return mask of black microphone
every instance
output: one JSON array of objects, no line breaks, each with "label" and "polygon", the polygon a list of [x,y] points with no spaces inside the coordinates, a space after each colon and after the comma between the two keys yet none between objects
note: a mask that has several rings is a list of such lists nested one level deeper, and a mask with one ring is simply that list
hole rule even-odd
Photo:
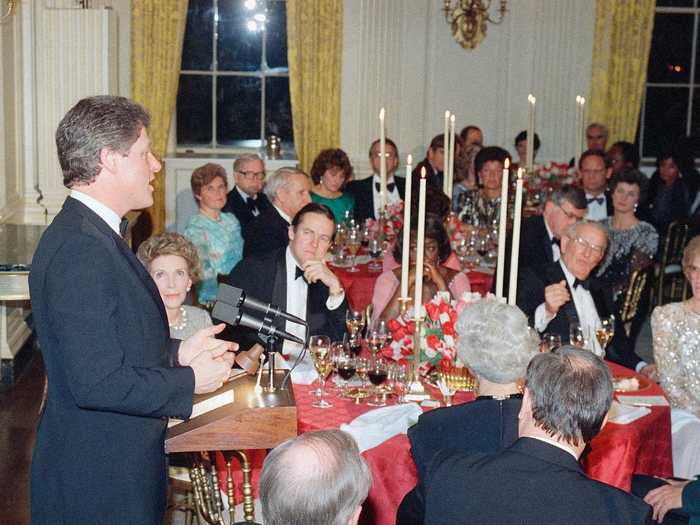
[{"label": "black microphone", "polygon": [[276,328],[269,319],[261,320],[246,314],[237,307],[218,300],[217,301],[212,312],[212,317],[233,326],[244,326],[255,330],[260,334],[264,336],[269,336],[278,337],[304,345],[304,341],[300,338],[281,329]]},{"label": "black microphone", "polygon": [[224,283],[220,283],[218,289],[217,296],[217,300],[239,308],[247,308],[261,312],[266,317],[270,314],[273,318],[281,317],[289,321],[306,326],[306,321],[282,310],[279,306],[261,301],[247,295],[245,291],[240,288],[234,287]]}]

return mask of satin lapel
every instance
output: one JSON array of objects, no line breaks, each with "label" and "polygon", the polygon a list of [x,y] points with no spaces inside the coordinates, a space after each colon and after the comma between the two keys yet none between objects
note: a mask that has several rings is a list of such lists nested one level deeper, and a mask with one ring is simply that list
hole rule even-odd
[{"label": "satin lapel", "polygon": [[[287,299],[287,291],[286,262],[285,258],[286,250],[282,250],[280,256],[275,260],[275,264],[271,298],[271,302],[284,310],[288,310]],[[284,327],[284,322],[281,320],[277,327]]]},{"label": "satin lapel", "polygon": [[591,295],[593,299],[599,317],[605,317],[609,315],[609,310],[606,299],[606,293],[605,289],[596,287],[590,290]]}]

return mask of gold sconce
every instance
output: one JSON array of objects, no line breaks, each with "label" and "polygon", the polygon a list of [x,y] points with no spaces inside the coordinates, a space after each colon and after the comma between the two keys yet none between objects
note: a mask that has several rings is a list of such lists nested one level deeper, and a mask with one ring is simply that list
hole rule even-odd
[{"label": "gold sconce", "polygon": [[3,3],[5,4],[5,8],[0,15],[0,23],[5,22],[9,17],[13,15],[20,0],[7,0]]},{"label": "gold sconce", "polygon": [[507,0],[501,0],[497,18],[491,18],[489,11],[491,4],[491,0],[457,0],[454,6],[452,0],[444,0],[444,11],[446,22],[450,25],[452,33],[456,41],[465,49],[474,49],[485,38],[487,29],[487,22],[497,25],[502,22],[507,11]]}]

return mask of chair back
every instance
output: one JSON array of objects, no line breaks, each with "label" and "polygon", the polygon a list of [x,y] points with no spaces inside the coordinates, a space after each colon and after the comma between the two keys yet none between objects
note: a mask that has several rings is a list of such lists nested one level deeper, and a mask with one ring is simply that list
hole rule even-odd
[{"label": "chair back", "polygon": [[637,314],[639,304],[647,282],[648,276],[648,269],[637,269],[632,273],[627,290],[626,289],[624,300],[621,309],[621,321],[625,324],[633,320]]},{"label": "chair back", "polygon": [[680,220],[670,224],[667,230],[661,255],[656,286],[657,297],[656,304],[661,306],[667,302],[680,301],[684,294],[684,278],[681,267],[683,252],[686,243],[688,230],[688,221]]}]

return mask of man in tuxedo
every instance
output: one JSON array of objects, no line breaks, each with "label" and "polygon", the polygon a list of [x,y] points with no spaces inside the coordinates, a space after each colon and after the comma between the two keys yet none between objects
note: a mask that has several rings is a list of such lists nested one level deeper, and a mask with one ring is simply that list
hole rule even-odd
[{"label": "man in tuxedo", "polygon": [[33,259],[29,282],[33,313],[48,380],[46,403],[38,428],[31,469],[31,523],[36,524],[75,523],[124,524],[160,524],[166,504],[166,469],[164,439],[168,417],[189,418],[194,394],[214,391],[227,379],[233,361],[232,344],[213,338],[225,325],[205,328],[183,342],[171,340],[165,310],[155,283],[122,238],[120,222],[127,212],[153,205],[152,182],[161,165],[151,152],[148,131],[150,116],[143,107],[123,97],[99,96],[80,100],[60,122],[55,138],[65,186],[72,190],[63,207],[43,235]]},{"label": "man in tuxedo", "polygon": [[256,154],[243,154],[234,162],[233,167],[235,185],[227,196],[227,201],[223,211],[234,214],[243,228],[254,218],[271,206],[269,201],[262,191],[265,177],[265,168],[263,160]]},{"label": "man in tuxedo", "polygon": [[608,181],[612,174],[612,168],[607,165],[606,156],[604,150],[587,150],[580,156],[578,168],[582,186],[585,192],[587,204],[587,210],[586,219],[594,221],[599,221],[604,219],[613,214],[614,210],[610,193],[607,191]]},{"label": "man in tuxedo", "polygon": [[426,168],[426,184],[431,185],[441,190],[443,189],[445,154],[445,141],[444,134],[437,135],[432,139],[425,158],[421,162],[417,164],[412,173],[414,180],[419,180],[422,168]]},{"label": "man in tuxedo", "polygon": [[566,346],[555,352],[537,354],[528,366],[518,425],[519,439],[507,449],[495,455],[474,454],[469,456],[445,451],[438,453],[428,469],[426,480],[426,525],[533,524],[557,524],[598,525],[628,523],[651,523],[651,508],[638,498],[619,489],[586,477],[578,461],[587,444],[597,435],[605,424],[613,396],[612,376],[606,364],[588,351]]},{"label": "man in tuxedo", "polygon": [[244,248],[244,257],[266,254],[280,248],[285,247],[288,243],[288,229],[292,219],[302,207],[311,202],[310,194],[311,184],[309,177],[301,170],[291,167],[284,167],[277,170],[268,180],[264,191],[272,205],[263,211],[243,228]]},{"label": "man in tuxedo", "polygon": [[608,137],[608,130],[605,125],[598,123],[590,123],[586,129],[586,133],[587,149],[592,150],[598,150],[605,151],[606,149]]},{"label": "man in tuxedo", "polygon": [[[354,218],[358,223],[362,223],[368,218],[378,219],[381,206],[380,189],[380,167],[381,163],[380,140],[375,140],[370,147],[369,154],[370,163],[373,173],[372,177],[350,182],[345,190],[355,198],[354,210]],[[386,203],[390,205],[399,202],[404,198],[405,180],[395,176],[399,163],[399,156],[397,147],[393,140],[387,138],[385,152],[387,180],[387,192]]]},{"label": "man in tuxedo", "polygon": [[[332,213],[325,205],[310,203],[303,207],[294,217],[288,231],[289,245],[259,256],[244,258],[233,270],[227,280],[233,286],[241,288],[251,297],[280,306],[284,310],[307,321],[309,335],[326,334],[333,340],[341,340],[345,332],[345,318],[347,307],[344,291],[338,278],[326,265],[325,258],[332,241],[335,230],[335,221]],[[281,352],[292,364],[303,348],[296,343],[285,341]],[[247,348],[256,341],[257,335],[253,330],[239,329],[237,336],[242,348]],[[301,325],[287,321],[284,325],[281,320],[278,326],[303,339],[305,330]],[[302,372],[312,366],[308,354],[297,370]]]},{"label": "man in tuxedo", "polygon": [[559,261],[539,268],[527,267],[521,270],[518,277],[517,304],[528,317],[531,325],[540,333],[547,332],[559,335],[563,342],[569,342],[571,325],[579,324],[588,338],[588,343],[595,354],[650,376],[655,375],[655,365],[649,365],[640,359],[634,351],[633,343],[626,335],[620,319],[615,319],[614,337],[606,348],[602,348],[595,335],[596,329],[602,326],[601,319],[615,311],[612,296],[612,290],[589,278],[590,274],[603,258],[607,245],[607,231],[596,222],[583,221],[571,226],[561,240],[561,257]]}]

